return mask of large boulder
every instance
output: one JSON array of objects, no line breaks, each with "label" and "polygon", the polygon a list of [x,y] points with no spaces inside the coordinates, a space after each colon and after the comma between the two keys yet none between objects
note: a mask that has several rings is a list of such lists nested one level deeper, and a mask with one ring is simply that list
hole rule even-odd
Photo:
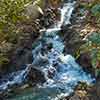
[{"label": "large boulder", "polygon": [[31,84],[31,85],[39,83],[44,83],[46,80],[44,74],[39,68],[35,67],[33,66],[35,65],[30,65],[29,68],[30,66],[29,71],[27,75],[27,83]]},{"label": "large boulder", "polygon": [[80,65],[82,66],[83,70],[85,70],[85,71],[90,73],[94,76],[93,77],[95,76],[95,71],[92,65],[92,59],[89,52],[83,52],[85,53],[81,53],[79,57],[77,58],[76,62]]}]

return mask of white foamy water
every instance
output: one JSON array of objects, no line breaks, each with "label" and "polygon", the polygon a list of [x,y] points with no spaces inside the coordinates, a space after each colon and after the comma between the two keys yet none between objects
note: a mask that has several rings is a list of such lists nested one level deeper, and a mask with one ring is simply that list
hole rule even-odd
[{"label": "white foamy water", "polygon": [[[37,53],[33,50],[33,56],[38,63],[37,65],[39,66],[44,73],[47,81],[42,85],[44,86],[40,86],[40,88],[39,92],[35,93],[38,95],[34,95],[39,99],[36,100],[39,100],[41,96],[41,100],[59,100],[59,98],[70,95],[70,93],[74,92],[75,85],[76,86],[77,86],[79,82],[84,82],[88,84],[89,85],[91,84],[96,80],[92,78],[90,74],[88,74],[82,70],[82,67],[77,64],[74,58],[70,55],[64,55],[63,52],[64,46],[63,42],[60,37],[56,35],[57,36],[47,35],[46,33],[45,40],[46,38],[45,43],[52,43],[53,46],[51,50],[47,52],[44,51],[44,57],[42,57],[41,59],[40,54],[43,56],[40,49],[38,49],[40,52],[39,52],[36,54],[34,54],[35,53]],[[41,65],[42,61],[41,63],[40,59],[42,60],[46,59],[47,63]],[[49,71],[52,77],[53,78],[48,77],[48,73]],[[35,65],[37,63],[33,61]],[[54,95],[51,94],[55,93],[54,94]],[[39,65],[40,64],[40,67]],[[48,93],[45,93],[46,92]]]},{"label": "white foamy water", "polygon": [[[61,28],[62,25],[66,25],[70,23],[70,19],[73,11],[75,2],[69,2],[64,4],[62,8],[60,8],[61,12],[61,19],[59,23],[58,21],[58,25],[54,25],[54,28],[48,29],[46,30],[40,40],[38,45],[32,50],[33,56],[33,64],[39,68],[44,73],[46,80],[46,82],[41,86],[39,86],[34,90],[33,97],[34,100],[58,100],[63,97],[66,96],[70,95],[70,93],[74,92],[75,85],[76,86],[77,86],[79,82],[84,82],[88,84],[91,84],[96,80],[92,78],[90,74],[88,74],[82,70],[82,67],[78,65],[75,61],[74,57],[71,57],[73,56],[66,54],[65,56],[63,53],[64,48],[64,44],[61,38],[57,34]],[[24,81],[26,76],[27,76],[27,72],[28,68],[27,68],[24,70],[19,72],[19,74],[15,75],[13,79],[10,81],[5,82],[3,85],[0,85],[0,90],[4,90],[8,88],[8,85],[10,85],[18,83],[18,84],[23,82]]]},{"label": "white foamy water", "polygon": [[5,81],[3,81],[3,82],[0,86],[0,91],[3,91],[9,88],[10,88],[10,86],[23,84],[21,83],[24,82],[26,77],[29,70],[27,66],[25,70],[17,71],[19,72],[14,72],[8,77],[9,79]]},{"label": "white foamy water", "polygon": [[70,24],[70,20],[72,13],[74,9],[74,5],[76,2],[71,3],[69,2],[70,3],[65,3],[61,9],[61,21],[58,23],[58,27],[61,27],[61,25],[65,25]]}]

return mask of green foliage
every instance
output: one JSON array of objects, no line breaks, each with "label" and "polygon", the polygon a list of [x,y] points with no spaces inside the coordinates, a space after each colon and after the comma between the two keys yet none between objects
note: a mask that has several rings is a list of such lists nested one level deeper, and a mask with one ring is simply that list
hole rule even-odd
[{"label": "green foliage", "polygon": [[0,55],[0,65],[3,65],[8,63],[9,62],[9,58],[8,60],[4,55]]},{"label": "green foliage", "polygon": [[94,44],[99,45],[100,47],[100,33],[92,33],[91,37],[90,35],[89,37],[89,41],[91,41],[93,45]]},{"label": "green foliage", "polygon": [[[8,62],[8,58],[5,56],[3,55],[5,55],[4,52],[3,53],[1,49],[3,49],[5,44],[4,43],[8,42],[12,43],[16,43],[16,42],[18,38],[19,33],[18,32],[17,23],[21,21],[26,20],[26,17],[23,12],[25,8],[25,5],[29,3],[31,3],[29,2],[33,0],[0,0],[0,47],[1,45],[0,50],[0,65],[4,65],[3,64]],[[10,48],[8,47],[4,48],[7,50],[7,48]],[[3,42],[3,46],[2,48],[2,44]]]},{"label": "green foliage", "polygon": [[96,17],[97,24],[98,22],[100,25],[100,4],[97,4],[95,5],[91,8],[92,15],[95,17]]},{"label": "green foliage", "polygon": [[[30,4],[33,0],[0,0],[0,68],[3,65],[8,63],[9,61],[9,60],[5,52],[5,51],[9,51],[9,49],[11,46],[9,44],[16,44],[16,42],[17,42],[20,35],[19,30],[17,25],[18,23],[27,19],[27,17],[24,13],[24,8],[25,10],[26,5]],[[7,42],[8,44],[7,46],[6,47]]]},{"label": "green foliage", "polygon": [[[96,24],[94,25],[100,28],[100,0],[93,0],[92,2],[92,0],[88,3],[86,2],[81,4],[82,8],[83,8],[89,12],[87,16],[87,23],[88,21]],[[87,1],[88,1],[89,0],[87,0]]]},{"label": "green foliage", "polygon": [[[100,75],[100,68],[99,70],[100,66],[99,64],[100,62],[100,33],[92,33],[88,38],[88,40],[86,44],[82,45],[79,51],[79,53],[84,52],[88,52],[86,51],[91,52],[92,62],[93,67],[95,68],[95,72],[96,76]],[[98,69],[98,67],[99,67],[99,68]]]},{"label": "green foliage", "polygon": [[17,31],[17,29],[16,24],[20,21],[25,20],[26,17],[23,12],[26,4],[30,2],[31,1],[33,0],[1,0],[0,3],[0,36],[3,32],[5,38],[11,35],[11,33],[14,33],[12,32],[16,33]]},{"label": "green foliage", "polygon": [[95,16],[100,16],[100,4],[96,4],[96,5],[92,7],[91,11],[94,15]]},{"label": "green foliage", "polygon": [[[8,52],[13,50],[13,47],[16,47],[17,44],[20,43],[22,37],[23,38],[25,36],[23,31],[24,23],[26,24],[28,23],[32,23],[34,22],[30,19],[29,20],[30,16],[27,14],[26,10],[30,5],[34,8],[32,10],[30,7],[29,11],[30,13],[30,8],[34,17],[34,14],[39,12],[38,10],[42,11],[42,7],[44,7],[44,3],[43,1],[45,0],[0,0],[0,66],[4,64],[2,63],[6,63],[8,62],[8,58],[7,53],[9,56]],[[34,6],[33,4],[34,1]],[[30,22],[31,20],[32,22]]]},{"label": "green foliage", "polygon": [[[89,25],[90,23],[90,25],[95,27],[96,30],[97,28],[97,33],[95,32],[93,33],[89,36],[86,44],[82,45],[78,52],[78,54],[79,56],[81,52],[91,52],[92,62],[93,66],[95,69],[96,76],[100,75],[100,32],[98,28],[100,28],[100,0],[90,0],[88,4],[88,0],[84,3],[81,3],[82,9],[86,9],[84,10],[88,12],[86,16],[87,17],[86,20]],[[83,14],[84,16],[84,13]]]},{"label": "green foliage", "polygon": [[100,69],[97,69],[95,72],[96,76],[100,77]]}]

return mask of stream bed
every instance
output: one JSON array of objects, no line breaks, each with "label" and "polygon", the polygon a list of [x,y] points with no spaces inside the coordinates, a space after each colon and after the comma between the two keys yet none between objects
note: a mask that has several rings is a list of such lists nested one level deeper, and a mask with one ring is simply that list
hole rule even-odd
[{"label": "stream bed", "polygon": [[[9,100],[63,100],[64,97],[68,96],[72,93],[73,93],[75,88],[78,84],[80,81],[89,85],[94,83],[95,81],[95,79],[91,77],[91,74],[84,72],[81,66],[77,64],[74,57],[68,54],[66,54],[63,52],[65,47],[64,46],[64,41],[62,41],[62,39],[59,35],[58,33],[60,32],[62,24],[63,26],[67,26],[65,25],[70,24],[70,20],[72,13],[74,9],[75,2],[74,0],[70,0],[66,2],[65,2],[61,8],[60,7],[61,13],[61,20],[53,25],[49,28],[44,30],[40,30],[44,33],[43,34],[39,39],[36,46],[35,47],[32,51],[33,57],[33,62],[32,64],[40,69],[44,74],[46,80],[47,81],[41,84],[38,84],[34,87],[28,88],[16,93],[13,93],[13,94]],[[12,74],[13,78],[12,79],[2,83],[0,86],[0,90],[2,91],[7,89],[9,85],[18,84],[20,84],[24,82],[27,75],[28,69],[28,65],[24,70],[17,72],[15,73],[17,74]]]}]

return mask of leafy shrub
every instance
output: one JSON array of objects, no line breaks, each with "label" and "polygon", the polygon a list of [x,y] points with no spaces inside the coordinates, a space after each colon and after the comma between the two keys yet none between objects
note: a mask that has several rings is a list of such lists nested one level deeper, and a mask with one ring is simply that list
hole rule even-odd
[{"label": "leafy shrub", "polygon": [[93,67],[95,68],[95,72],[96,76],[100,75],[100,33],[92,33],[88,38],[87,43],[81,46],[80,50],[79,48],[79,53],[84,52],[88,52],[86,51],[91,52],[92,62]]},{"label": "leafy shrub", "polygon": [[1,0],[0,3],[0,35],[3,35],[3,37],[6,41],[6,38],[12,36],[11,34],[14,33],[14,35],[17,31],[17,29],[16,24],[20,21],[24,20],[26,17],[23,13],[23,11],[25,7],[25,5],[31,1],[33,0]]},{"label": "leafy shrub", "polygon": [[97,4],[93,6],[91,10],[91,11],[94,15],[95,16],[100,16],[100,4]]},{"label": "leafy shrub", "polygon": [[11,47],[13,43],[15,44],[18,39],[20,35],[21,34],[17,31],[19,31],[17,27],[17,23],[18,23],[22,21],[27,19],[27,15],[26,17],[25,14],[23,12],[27,4],[31,3],[32,0],[0,0],[0,69],[1,67],[1,66],[8,63],[9,61],[9,60],[6,53],[8,52]]},{"label": "leafy shrub", "polygon": [[[87,17],[86,21],[90,23],[92,23],[92,25],[93,25],[100,28],[100,0],[87,0],[85,3],[82,3],[80,4],[84,10],[85,9],[87,11],[88,11]],[[87,2],[89,1],[89,3]]]},{"label": "leafy shrub", "polygon": [[91,8],[92,15],[95,17],[96,17],[97,24],[98,22],[100,25],[100,4],[97,4],[95,5]]},{"label": "leafy shrub", "polygon": [[92,33],[91,37],[90,35],[89,37],[89,41],[93,42],[91,43],[93,44],[97,44],[95,45],[100,46],[100,33]]}]

